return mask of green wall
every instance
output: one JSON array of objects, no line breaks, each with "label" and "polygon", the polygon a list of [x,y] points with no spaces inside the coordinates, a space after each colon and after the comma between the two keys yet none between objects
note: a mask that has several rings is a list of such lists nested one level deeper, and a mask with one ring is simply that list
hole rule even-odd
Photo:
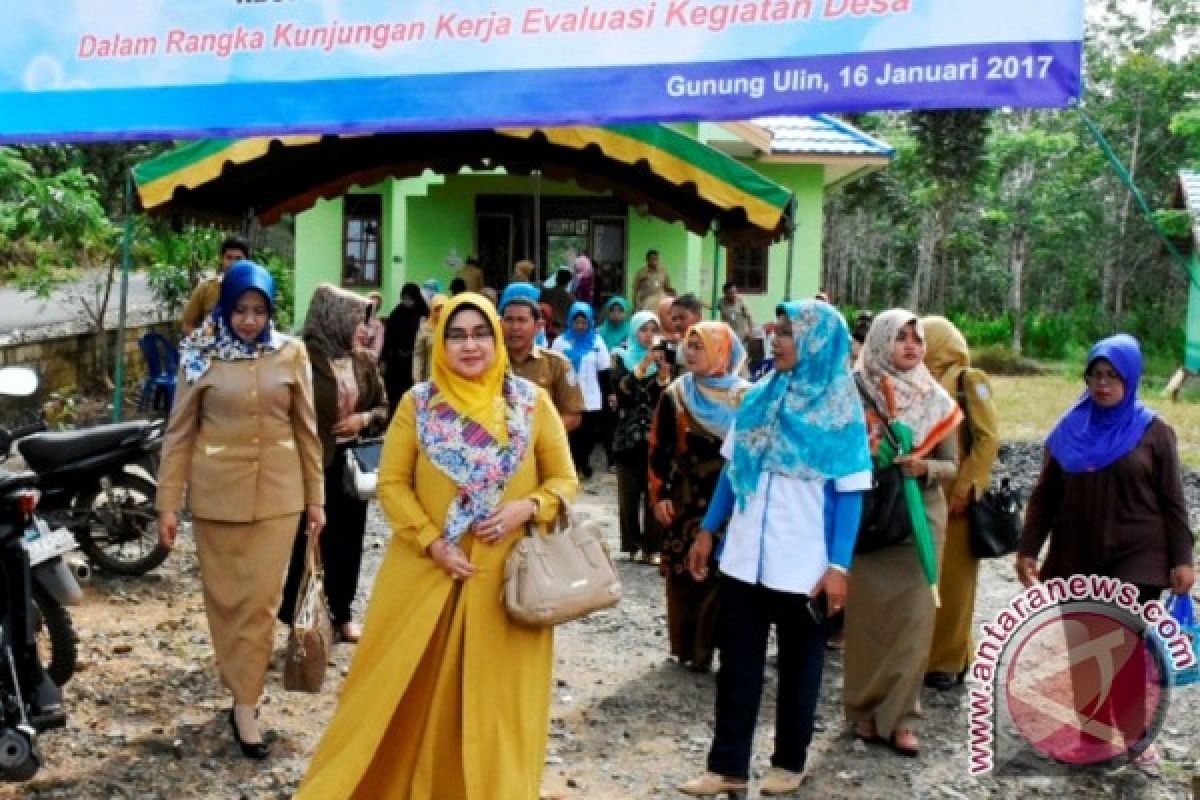
[{"label": "green wall", "polygon": [[298,331],[302,327],[312,294],[320,283],[329,282],[340,285],[342,264],[341,256],[342,218],[343,203],[341,198],[329,200],[319,200],[313,208],[295,217],[295,326]]},{"label": "green wall", "polygon": [[[404,282],[437,278],[446,288],[455,271],[445,265],[450,255],[463,259],[474,251],[475,195],[480,194],[533,194],[534,183],[531,177],[492,173],[474,173],[442,177],[429,173],[412,179],[390,180],[364,190],[384,194],[383,255],[384,312],[390,311]],[[627,217],[627,284],[644,263],[645,250],[657,249],[677,291],[694,291],[707,303],[712,297],[714,251],[713,236],[702,237],[689,233],[681,223],[671,223],[641,214],[631,207]],[[821,267],[823,168],[818,165],[788,165],[755,163],[749,165],[797,193],[797,231],[792,297],[812,296],[818,289]],[[313,291],[320,282],[340,282],[341,270],[342,200],[323,200],[296,218],[296,317],[300,325]],[[744,296],[757,322],[771,318],[775,305],[784,298],[787,257],[787,241],[781,241],[769,249],[768,293]],[[542,180],[542,195],[574,196],[595,194],[573,184]],[[728,255],[722,248],[716,286],[724,282]]]}]

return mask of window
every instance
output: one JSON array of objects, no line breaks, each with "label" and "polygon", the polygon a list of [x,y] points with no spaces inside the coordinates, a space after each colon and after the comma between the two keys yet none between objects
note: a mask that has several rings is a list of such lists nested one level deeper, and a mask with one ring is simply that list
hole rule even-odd
[{"label": "window", "polygon": [[381,234],[382,200],[381,195],[369,194],[355,194],[344,197],[344,239],[342,284],[347,287],[381,287]]},{"label": "window", "polygon": [[743,245],[729,248],[727,252],[729,260],[727,274],[727,280],[735,284],[739,292],[757,294],[766,293],[768,288],[768,253],[769,249],[767,245]]}]

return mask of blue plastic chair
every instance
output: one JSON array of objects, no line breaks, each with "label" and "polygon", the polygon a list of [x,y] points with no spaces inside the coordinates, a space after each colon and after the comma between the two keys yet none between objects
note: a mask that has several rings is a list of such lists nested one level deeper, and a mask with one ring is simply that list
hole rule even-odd
[{"label": "blue plastic chair", "polygon": [[137,406],[140,411],[154,409],[168,415],[172,406],[176,385],[179,357],[176,347],[163,335],[155,332],[148,332],[139,338],[139,347],[146,362],[146,376],[140,391]]}]

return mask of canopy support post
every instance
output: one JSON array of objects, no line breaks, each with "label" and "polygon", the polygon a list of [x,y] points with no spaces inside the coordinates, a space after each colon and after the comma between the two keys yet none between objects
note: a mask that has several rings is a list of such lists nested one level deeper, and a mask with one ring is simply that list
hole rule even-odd
[{"label": "canopy support post", "polygon": [[[129,275],[131,267],[131,250],[133,230],[133,206],[132,199],[133,185],[132,170],[127,168],[125,177],[124,198],[124,222],[121,252],[121,277],[117,335],[114,370],[114,386],[112,418],[115,423],[122,420],[125,371],[125,337]],[[101,335],[106,336],[106,332],[101,330]]]},{"label": "canopy support post", "polygon": [[713,226],[714,244],[714,260],[713,264],[710,318],[714,320],[718,319],[719,315],[719,279],[721,272],[721,244],[719,236],[720,230],[720,225],[718,221]]},{"label": "canopy support post", "polygon": [[541,181],[542,173],[539,169],[534,171],[535,179],[534,210],[534,269],[535,285],[539,287],[543,284],[544,277],[542,273],[541,254],[541,231],[542,227],[541,220],[541,194],[542,190]]},{"label": "canopy support post", "polygon": [[787,235],[788,239],[786,273],[785,281],[784,300],[789,302],[792,298],[792,285],[794,268],[795,248],[795,231],[796,227],[795,218],[796,203],[795,194],[793,194],[787,208]]}]

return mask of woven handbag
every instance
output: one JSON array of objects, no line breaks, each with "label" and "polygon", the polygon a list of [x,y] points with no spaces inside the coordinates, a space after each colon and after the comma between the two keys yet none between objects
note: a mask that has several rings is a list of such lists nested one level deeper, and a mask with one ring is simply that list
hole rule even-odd
[{"label": "woven handbag", "polygon": [[520,624],[537,627],[553,626],[583,617],[593,612],[614,606],[619,602],[622,591],[621,583],[603,540],[604,531],[597,523],[577,518],[564,498],[560,497],[560,510],[551,531],[545,535],[539,535],[531,524],[528,533],[514,547],[506,562],[504,603],[509,617]]},{"label": "woven handbag", "polygon": [[283,680],[284,688],[289,691],[318,693],[321,689],[334,643],[334,635],[331,617],[326,604],[323,583],[323,571],[316,537],[310,537],[304,574],[297,597],[293,626],[287,643]]}]

